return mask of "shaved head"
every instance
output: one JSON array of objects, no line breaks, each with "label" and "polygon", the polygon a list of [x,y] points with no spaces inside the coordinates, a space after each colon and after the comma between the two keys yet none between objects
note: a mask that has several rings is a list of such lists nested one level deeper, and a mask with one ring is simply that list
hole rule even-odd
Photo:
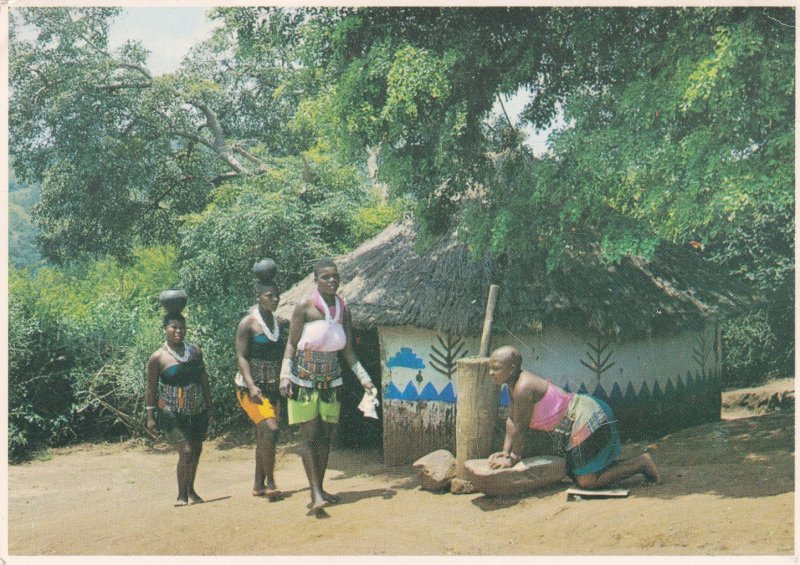
[{"label": "shaved head", "polygon": [[495,349],[491,354],[490,358],[495,360],[503,364],[513,364],[520,368],[522,357],[518,349],[512,346],[502,346],[502,347]]}]

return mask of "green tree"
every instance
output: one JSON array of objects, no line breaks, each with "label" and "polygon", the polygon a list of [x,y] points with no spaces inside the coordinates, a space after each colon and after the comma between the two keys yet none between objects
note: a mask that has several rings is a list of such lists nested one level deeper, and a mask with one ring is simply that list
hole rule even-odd
[{"label": "green tree", "polygon": [[[211,203],[203,212],[186,216],[181,234],[181,275],[187,289],[202,302],[220,302],[219,297],[235,298],[242,307],[252,301],[252,279],[250,272],[253,263],[266,256],[273,258],[278,263],[278,284],[285,288],[309,274],[314,261],[320,258],[336,255],[352,248],[359,240],[356,234],[370,220],[358,220],[356,216],[361,208],[372,207],[382,209],[378,195],[372,195],[365,189],[363,177],[356,167],[345,168],[327,157],[311,152],[299,158],[272,159],[268,173],[225,183],[213,192]],[[400,210],[384,207],[392,211],[381,218],[381,228],[398,217]]]},{"label": "green tree", "polygon": [[28,185],[19,183],[14,175],[13,168],[9,166],[8,208],[9,234],[8,250],[10,263],[19,268],[36,265],[42,259],[36,243],[38,230],[31,216],[31,211],[34,205],[40,200],[40,188],[38,184]]},{"label": "green tree", "polygon": [[[665,242],[691,248],[766,299],[769,323],[784,370],[791,370],[793,352],[794,130],[795,14],[790,8],[719,8],[659,9],[430,8],[341,10],[327,34],[328,87],[297,116],[326,115],[316,121],[333,147],[354,153],[368,146],[380,150],[379,176],[397,193],[412,192],[420,204],[419,218],[428,232],[456,228],[469,239],[477,255],[489,253],[510,267],[564,268],[591,253],[612,264],[626,257],[647,261]],[[551,137],[550,153],[540,160],[533,159],[518,133],[524,123],[542,130],[560,115],[563,125]],[[522,91],[530,94],[519,124],[490,117],[497,97]]]},{"label": "green tree", "polygon": [[[42,199],[35,209],[43,255],[60,262],[83,254],[110,255],[129,259],[132,245],[173,242],[179,215],[204,209],[211,188],[233,177],[261,174],[265,166],[252,149],[266,145],[280,146],[276,124],[286,120],[284,98],[267,96],[259,88],[244,94],[254,63],[227,74],[221,53],[229,46],[221,36],[197,48],[187,65],[175,73],[154,78],[146,66],[146,52],[137,42],[128,42],[113,52],[108,49],[108,24],[120,11],[116,9],[31,8],[13,11],[10,51],[10,142],[18,174],[25,182],[42,182]],[[34,40],[21,39],[17,29],[22,25],[34,32]],[[204,65],[215,56],[217,64],[207,69]],[[259,130],[267,132],[267,136],[249,137]],[[281,65],[269,59],[264,67]]]},{"label": "green tree", "polygon": [[[794,14],[789,9],[670,9],[419,8],[387,9],[342,10],[325,35],[330,38],[327,70],[329,87],[299,115],[326,113],[327,119],[316,121],[338,145],[354,152],[371,146],[380,148],[380,175],[398,192],[414,192],[425,205],[446,212],[488,204],[495,214],[470,214],[464,227],[480,233],[496,252],[514,253],[520,234],[508,226],[524,226],[532,212],[550,235],[528,230],[527,241],[551,256],[551,267],[559,263],[565,246],[597,242],[605,258],[614,261],[627,254],[648,257],[660,241],[709,243],[715,238],[725,238],[766,212],[781,214],[793,203],[793,170]],[[552,154],[536,164],[520,146],[519,125],[488,120],[498,97],[522,89],[531,93],[521,119],[535,128],[547,127],[560,110],[567,125],[554,136]],[[435,217],[460,217],[430,212]],[[501,233],[515,234],[504,242]]]}]

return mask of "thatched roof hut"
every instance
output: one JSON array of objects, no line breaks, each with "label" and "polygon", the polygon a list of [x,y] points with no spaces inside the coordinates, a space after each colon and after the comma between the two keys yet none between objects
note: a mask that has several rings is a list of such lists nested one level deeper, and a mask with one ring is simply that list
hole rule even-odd
[{"label": "thatched roof hut", "polygon": [[[454,237],[443,237],[426,247],[417,246],[417,233],[410,223],[394,224],[337,261],[342,280],[339,291],[350,305],[356,334],[356,354],[382,386],[382,437],[385,461],[390,464],[408,463],[436,449],[454,449],[455,414],[458,395],[457,359],[477,353],[490,283],[501,286],[494,316],[493,345],[512,344],[523,350],[523,366],[570,390],[589,393],[608,400],[618,418],[624,437],[646,437],[662,434],[684,426],[719,418],[720,339],[717,332],[706,323],[727,308],[735,308],[739,299],[733,294],[716,291],[719,281],[694,250],[663,245],[649,262],[629,258],[614,266],[603,265],[595,252],[574,253],[568,266],[550,273],[533,259],[527,264],[504,265],[499,261],[472,257],[466,244]],[[315,285],[311,274],[283,294],[278,314],[288,319],[295,304],[311,293]],[[364,418],[352,417],[356,430]],[[358,399],[358,389],[347,395]]]},{"label": "thatched roof hut", "polygon": [[[733,294],[713,291],[715,277],[693,251],[663,245],[651,262],[625,259],[618,265],[603,265],[595,254],[578,257],[570,268],[548,273],[538,265],[517,265],[516,271],[525,274],[514,278],[489,259],[474,259],[466,244],[453,237],[442,237],[430,247],[417,249],[416,231],[410,223],[394,224],[350,253],[337,259],[342,281],[339,291],[350,305],[355,327],[413,326],[456,335],[471,336],[480,334],[489,284],[499,284],[501,289],[495,313],[496,323],[512,332],[535,332],[553,323],[579,331],[589,330],[628,337],[663,332],[676,327],[697,327],[722,309],[736,307],[737,299]],[[313,275],[309,275],[283,295],[278,314],[288,318],[294,305],[314,289]]]}]

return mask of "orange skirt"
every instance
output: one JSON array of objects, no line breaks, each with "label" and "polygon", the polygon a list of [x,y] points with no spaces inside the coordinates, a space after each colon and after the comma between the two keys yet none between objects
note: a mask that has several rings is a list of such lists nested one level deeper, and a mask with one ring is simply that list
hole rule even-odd
[{"label": "orange skirt", "polygon": [[252,401],[249,394],[246,390],[237,388],[236,394],[239,404],[251,420],[256,424],[268,419],[277,419],[279,412],[279,404],[271,402],[267,397],[262,396],[262,404],[257,404]]}]

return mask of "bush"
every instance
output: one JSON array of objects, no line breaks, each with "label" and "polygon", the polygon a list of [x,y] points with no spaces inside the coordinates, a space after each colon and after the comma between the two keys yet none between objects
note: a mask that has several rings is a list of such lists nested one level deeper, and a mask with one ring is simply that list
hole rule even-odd
[{"label": "bush", "polygon": [[722,324],[723,356],[723,385],[727,387],[738,386],[753,386],[769,379],[788,375],[785,362],[786,352],[779,351],[778,342],[765,310],[760,310],[726,321]]},{"label": "bush", "polygon": [[[9,365],[8,381],[9,403],[8,438],[9,460],[13,462],[26,458],[32,452],[63,441],[70,435],[69,422],[74,399],[68,378],[69,362],[69,352],[62,345],[56,324],[48,324],[32,315],[29,306],[21,293],[9,292],[9,330],[8,343]],[[10,290],[24,288],[23,282],[11,272],[9,278]]]},{"label": "bush", "polygon": [[102,260],[75,265],[64,270],[45,267],[34,272],[9,269],[9,453],[12,460],[24,459],[37,449],[77,439],[110,438],[126,435],[144,423],[140,416],[143,406],[145,360],[162,339],[157,297],[161,290],[174,284],[177,279],[174,248],[138,249],[133,264],[125,268],[112,260]]}]

